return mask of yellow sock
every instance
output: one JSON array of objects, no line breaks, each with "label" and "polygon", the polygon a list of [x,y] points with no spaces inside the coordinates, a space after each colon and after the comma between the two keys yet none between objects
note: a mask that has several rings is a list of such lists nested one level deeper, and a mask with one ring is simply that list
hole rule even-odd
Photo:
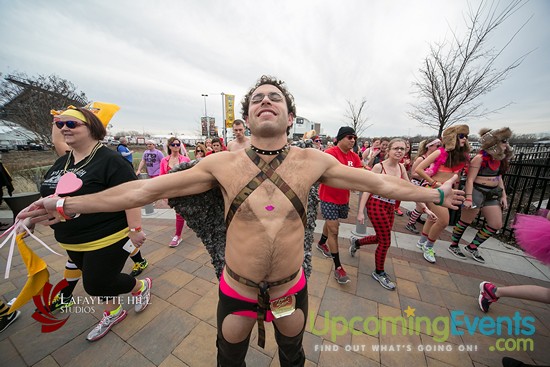
[{"label": "yellow sock", "polygon": [[116,314],[119,313],[122,307],[122,305],[118,305],[120,306],[114,310],[110,311],[109,313],[111,316]]}]

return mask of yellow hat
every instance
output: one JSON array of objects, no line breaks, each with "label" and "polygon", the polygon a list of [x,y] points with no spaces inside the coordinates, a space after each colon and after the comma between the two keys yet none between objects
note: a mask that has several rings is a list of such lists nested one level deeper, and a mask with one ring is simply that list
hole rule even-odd
[{"label": "yellow hat", "polygon": [[92,102],[86,105],[84,108],[91,110],[99,119],[106,128],[114,115],[120,108],[118,105],[110,103],[101,102]]}]

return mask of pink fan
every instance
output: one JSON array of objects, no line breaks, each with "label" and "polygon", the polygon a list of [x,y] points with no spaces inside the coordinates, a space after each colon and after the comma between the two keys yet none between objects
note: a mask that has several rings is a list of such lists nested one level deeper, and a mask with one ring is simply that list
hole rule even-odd
[{"label": "pink fan", "polygon": [[61,177],[57,185],[56,189],[55,194],[60,195],[65,194],[69,194],[74,192],[81,188],[83,184],[82,180],[77,177],[73,172],[68,172]]}]

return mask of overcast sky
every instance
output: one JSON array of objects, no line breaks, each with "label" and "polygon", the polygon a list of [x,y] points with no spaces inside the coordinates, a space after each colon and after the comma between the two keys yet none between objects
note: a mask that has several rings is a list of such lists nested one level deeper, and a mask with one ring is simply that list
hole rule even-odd
[{"label": "overcast sky", "polygon": [[[20,1],[0,0],[0,72],[7,74],[18,71],[29,75],[54,74],[71,81],[92,100],[118,103],[122,107],[112,120],[114,130],[134,130],[152,133],[171,133],[196,132],[205,106],[202,94],[206,94],[207,111],[221,127],[222,101],[221,92],[235,95],[238,102],[262,74],[274,75],[286,82],[296,101],[298,115],[322,124],[324,134],[333,135],[346,121],[347,100],[357,104],[363,98],[367,98],[368,136],[429,135],[435,132],[410,119],[407,114],[414,99],[411,87],[431,43],[448,39],[450,27],[462,35],[467,1],[352,0],[330,1],[326,0],[238,1],[213,0],[181,1],[111,1]],[[482,127],[510,126],[517,133],[550,132],[550,1],[530,0],[491,41],[491,45],[499,47],[520,24],[534,16],[502,56],[502,65],[532,50],[533,51],[505,82],[483,100],[489,109],[513,102],[510,107],[483,120],[468,121],[474,134]],[[240,103],[236,103],[236,116],[240,116]]]}]

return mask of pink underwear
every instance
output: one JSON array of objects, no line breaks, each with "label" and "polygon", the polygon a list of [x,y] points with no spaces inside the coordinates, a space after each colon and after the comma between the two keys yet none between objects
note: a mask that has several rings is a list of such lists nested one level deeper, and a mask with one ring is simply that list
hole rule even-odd
[{"label": "pink underwear", "polygon": [[[224,277],[225,271],[221,274],[220,283],[220,289],[226,296],[246,302],[256,304],[258,300],[248,298],[241,295],[235,290],[226,282]],[[306,283],[306,279],[303,270],[299,281],[293,286],[283,295],[277,298],[271,299],[271,301],[290,295],[297,293],[305,287]],[[257,319],[257,313],[253,311],[244,310],[246,311],[237,311],[232,314]],[[266,322],[271,322],[274,318],[274,317],[270,309],[266,313]]]}]

